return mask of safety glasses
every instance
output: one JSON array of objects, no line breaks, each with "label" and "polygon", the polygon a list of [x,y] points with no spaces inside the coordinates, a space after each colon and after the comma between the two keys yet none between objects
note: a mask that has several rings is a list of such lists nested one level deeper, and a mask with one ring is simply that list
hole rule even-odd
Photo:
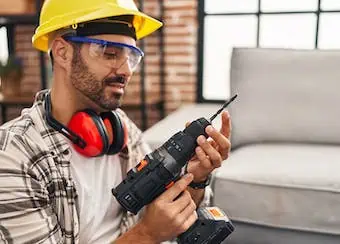
[{"label": "safety glasses", "polygon": [[84,37],[74,36],[65,36],[64,38],[65,40],[77,43],[84,43],[89,44],[89,56],[95,59],[103,65],[113,68],[118,68],[122,66],[126,61],[131,71],[135,71],[145,54],[138,48],[134,46],[122,43],[116,42],[112,42],[104,40]]}]

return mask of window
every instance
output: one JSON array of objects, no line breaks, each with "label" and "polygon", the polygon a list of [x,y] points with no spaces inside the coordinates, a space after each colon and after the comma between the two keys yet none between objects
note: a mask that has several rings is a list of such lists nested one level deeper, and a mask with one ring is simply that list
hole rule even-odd
[{"label": "window", "polygon": [[271,12],[275,11],[282,12],[288,12],[293,11],[291,12],[298,11],[316,11],[318,8],[318,0],[284,0],[286,1],[278,0],[261,0],[261,11],[266,12]]},{"label": "window", "polygon": [[323,49],[331,48],[334,49],[339,49],[340,47],[340,25],[339,27],[340,19],[340,14],[336,13],[323,13],[321,14],[320,15],[320,22],[318,40],[318,48]]},{"label": "window", "polygon": [[340,10],[340,1],[336,0],[322,0],[321,3],[321,10]]},{"label": "window", "polygon": [[[234,46],[243,47],[256,47],[257,25],[256,16],[252,15],[246,16],[210,16],[206,18],[205,25],[205,31],[204,35],[205,40],[204,61],[204,71],[203,75],[205,82],[203,84],[204,95],[209,98],[214,99],[220,99],[222,100],[229,95],[229,85],[223,80],[229,75],[230,67],[229,67],[232,49]],[[219,92],[215,93],[217,89]],[[213,48],[207,48],[209,47],[215,47]]]},{"label": "window", "polygon": [[200,25],[199,42],[198,83],[199,81],[198,101],[221,101],[230,96],[229,85],[230,59],[233,47],[255,47],[278,48],[312,49],[316,48],[325,49],[340,49],[340,26],[336,23],[340,22],[340,0],[284,0],[245,0],[241,1],[235,0],[199,0],[199,13]]},{"label": "window", "polygon": [[279,15],[262,15],[260,18],[260,33],[259,46],[269,48],[289,48],[306,49],[310,49],[314,48],[315,44],[315,39],[316,27],[317,23],[315,14],[281,14]]},{"label": "window", "polygon": [[6,62],[8,58],[8,50],[7,35],[7,31],[5,27],[0,27],[0,62]]},{"label": "window", "polygon": [[205,11],[212,14],[214,13],[235,12],[235,13],[242,12],[250,13],[257,12],[258,10],[258,0],[244,0],[240,1],[234,0],[206,0],[205,3]]}]

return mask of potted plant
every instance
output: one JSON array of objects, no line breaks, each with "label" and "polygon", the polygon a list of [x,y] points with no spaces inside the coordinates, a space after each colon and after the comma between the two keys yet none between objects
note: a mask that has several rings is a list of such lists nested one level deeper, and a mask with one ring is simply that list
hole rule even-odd
[{"label": "potted plant", "polygon": [[0,70],[1,86],[2,94],[5,96],[13,96],[20,95],[20,87],[23,74],[23,63],[21,58],[14,56],[9,56],[7,62],[3,63],[0,62]]}]

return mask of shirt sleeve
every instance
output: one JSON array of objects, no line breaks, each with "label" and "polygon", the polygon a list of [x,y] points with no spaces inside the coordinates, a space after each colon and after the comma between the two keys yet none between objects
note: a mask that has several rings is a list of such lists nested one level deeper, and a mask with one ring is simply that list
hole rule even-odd
[{"label": "shirt sleeve", "polygon": [[63,243],[62,232],[58,223],[57,218],[53,211],[48,199],[48,192],[41,184],[39,180],[35,175],[34,172],[25,166],[23,153],[15,153],[15,148],[9,152],[7,151],[0,151],[0,238],[0,242],[9,243]]}]

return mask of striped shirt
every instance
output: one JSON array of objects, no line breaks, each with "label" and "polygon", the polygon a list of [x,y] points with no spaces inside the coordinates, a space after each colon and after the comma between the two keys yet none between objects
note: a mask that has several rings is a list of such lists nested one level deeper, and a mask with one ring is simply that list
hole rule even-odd
[{"label": "striped shirt", "polygon": [[[0,127],[0,241],[7,243],[79,243],[79,210],[76,187],[71,175],[70,162],[71,155],[70,146],[65,137],[47,124],[44,106],[47,89],[37,93],[33,106],[22,111],[21,116],[5,124]],[[127,148],[119,153],[119,157],[121,165],[123,179],[128,171],[133,167],[145,156],[147,147],[142,137],[142,133],[123,111],[118,109],[119,116],[125,121],[129,135]],[[139,216],[124,211],[120,224],[120,233],[123,234],[137,222]],[[211,196],[211,189],[207,188],[201,206],[209,205]]]}]

